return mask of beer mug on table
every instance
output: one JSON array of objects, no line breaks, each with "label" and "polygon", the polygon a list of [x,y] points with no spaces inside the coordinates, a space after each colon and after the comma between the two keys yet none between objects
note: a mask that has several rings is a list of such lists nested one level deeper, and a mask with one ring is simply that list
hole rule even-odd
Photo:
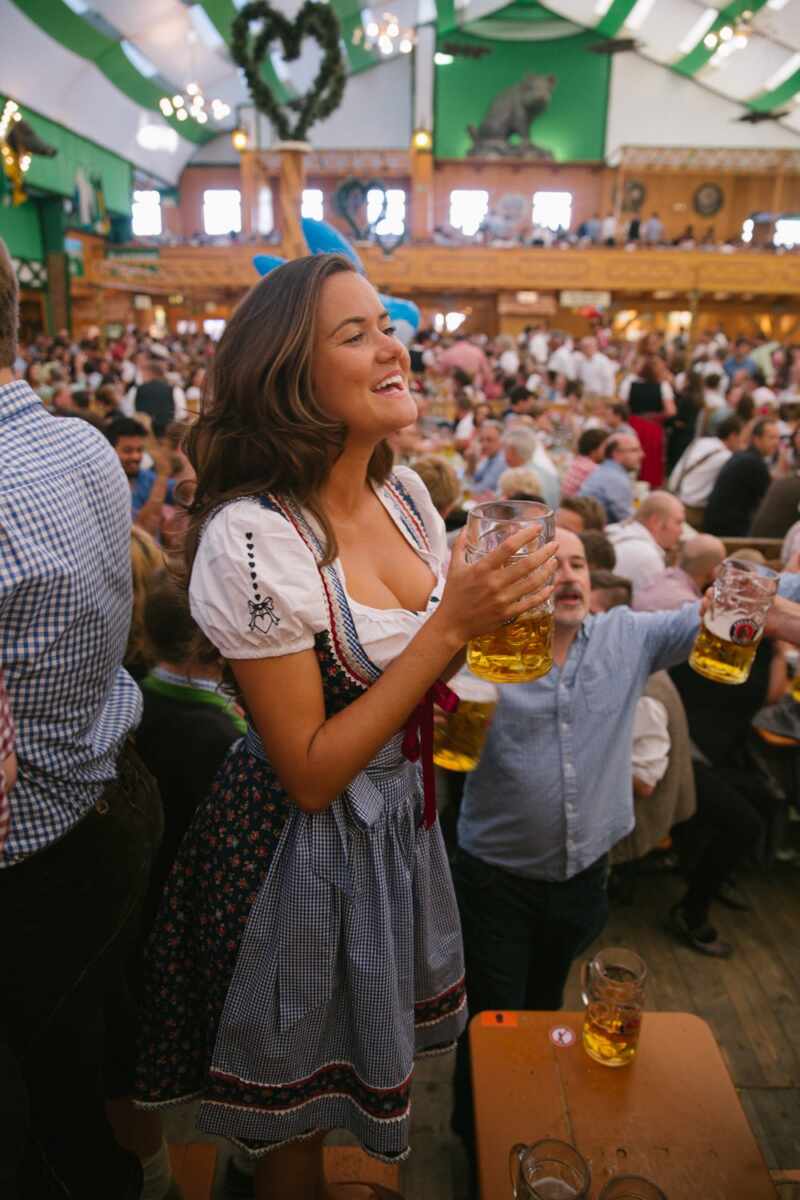
[{"label": "beer mug on table", "polygon": [[[530,682],[548,673],[552,666],[552,647],[554,624],[554,603],[552,597],[541,607],[525,613],[495,631],[470,640],[467,651],[467,664],[474,675],[496,683]],[[474,562],[495,549],[507,538],[529,525],[536,527],[540,534],[520,549],[511,562],[518,560],[554,538],[555,522],[553,511],[544,504],[532,501],[498,500],[476,504],[469,513],[467,524],[466,561]]]},{"label": "beer mug on table", "polygon": [[631,1062],[637,1050],[644,1008],[644,994],[647,969],[641,957],[621,947],[599,951],[592,960],[584,964],[582,970],[583,1001],[586,1006],[582,1037],[584,1049],[596,1061],[606,1066],[619,1067]]},{"label": "beer mug on table", "polygon": [[571,1145],[556,1139],[543,1139],[531,1145],[517,1144],[510,1151],[509,1162],[513,1200],[584,1200],[589,1194],[591,1175],[588,1163]]},{"label": "beer mug on table", "polygon": [[690,666],[698,673],[714,681],[729,684],[742,684],[747,680],[763,630],[769,608],[777,591],[779,574],[761,564],[732,558],[723,561],[713,587],[710,606],[701,619],[701,627],[689,659]]},{"label": "beer mug on table", "polygon": [[459,698],[459,705],[456,711],[448,715],[444,723],[435,729],[433,761],[438,766],[451,770],[465,772],[475,769],[480,758],[488,730],[498,699],[498,690],[493,684],[472,674],[465,666],[448,684]]}]

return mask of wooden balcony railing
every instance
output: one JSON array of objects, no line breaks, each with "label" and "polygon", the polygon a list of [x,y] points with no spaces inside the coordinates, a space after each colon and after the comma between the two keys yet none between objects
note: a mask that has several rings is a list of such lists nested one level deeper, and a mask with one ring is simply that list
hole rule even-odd
[{"label": "wooden balcony railing", "polygon": [[[505,249],[476,246],[446,247],[430,245],[405,245],[387,257],[375,246],[358,248],[369,277],[378,288],[401,295],[424,292],[548,290],[569,289],[609,291],[613,293],[666,293],[745,298],[770,295],[800,296],[800,254],[773,254],[744,250],[732,252],[665,249],[627,251],[621,248],[570,249],[521,248]],[[118,257],[93,259],[87,266],[86,282],[100,287],[155,294],[243,291],[258,280],[251,258],[260,250],[272,254],[280,253],[280,246],[234,245],[164,247],[153,260]]]}]

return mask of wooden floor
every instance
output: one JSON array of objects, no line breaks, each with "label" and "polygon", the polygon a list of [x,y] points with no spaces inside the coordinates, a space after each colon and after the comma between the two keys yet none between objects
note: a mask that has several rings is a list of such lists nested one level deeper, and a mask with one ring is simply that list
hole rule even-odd
[{"label": "wooden floor", "polygon": [[[751,913],[734,913],[717,905],[713,915],[721,934],[735,944],[736,954],[728,961],[710,960],[675,942],[663,928],[663,918],[682,891],[676,876],[649,876],[638,880],[633,904],[614,906],[606,931],[596,945],[624,945],[636,950],[647,962],[650,973],[648,1007],[660,1010],[694,1012],[708,1021],[716,1035],[747,1114],[772,1170],[800,1172],[800,869],[776,863],[769,873],[749,873],[739,881],[754,906]],[[449,1133],[451,1059],[439,1057],[419,1064],[413,1094],[412,1154],[403,1170],[403,1193],[407,1200],[458,1200],[466,1195],[465,1162],[459,1145]],[[174,1142],[196,1138],[189,1113],[169,1115],[168,1137]],[[222,1178],[229,1149],[220,1145],[212,1197],[223,1198]],[[580,1008],[577,968],[571,976],[565,1003],[567,1010]],[[779,1192],[783,1200],[800,1196],[800,1185],[785,1184]],[[209,1200],[207,1186],[187,1192],[186,1200]],[[792,828],[794,840],[800,844],[800,825]],[[669,1197],[673,1200],[696,1200],[688,1197]]]}]

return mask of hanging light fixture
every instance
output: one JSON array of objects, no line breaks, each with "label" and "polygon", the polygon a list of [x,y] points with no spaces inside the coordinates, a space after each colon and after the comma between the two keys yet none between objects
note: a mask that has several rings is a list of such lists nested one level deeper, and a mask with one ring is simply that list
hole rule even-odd
[{"label": "hanging light fixture", "polygon": [[362,24],[354,30],[352,40],[354,44],[368,50],[377,49],[382,55],[387,57],[395,53],[408,54],[413,50],[416,39],[416,32],[412,27],[402,28],[399,18],[393,12],[384,12],[379,18],[370,9],[364,9],[362,15]]},{"label": "hanging light fixture", "polygon": [[709,66],[716,67],[721,65],[735,52],[746,48],[749,43],[749,39],[753,32],[753,11],[745,8],[738,16],[722,26],[718,30],[709,32],[703,39],[704,46],[709,50],[714,52],[709,62]]},{"label": "hanging light fixture", "polygon": [[190,67],[193,79],[185,85],[184,93],[177,93],[172,96],[162,96],[159,102],[160,110],[165,117],[174,117],[181,122],[191,118],[200,125],[207,124],[210,117],[217,121],[223,121],[231,112],[231,107],[219,98],[207,98],[203,91],[201,84],[197,82],[194,59],[197,34],[191,30],[187,37],[190,48]]}]

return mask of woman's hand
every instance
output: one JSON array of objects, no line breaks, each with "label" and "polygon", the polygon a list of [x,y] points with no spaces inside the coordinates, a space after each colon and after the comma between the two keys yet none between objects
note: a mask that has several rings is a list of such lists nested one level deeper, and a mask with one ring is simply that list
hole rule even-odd
[{"label": "woman's hand", "polygon": [[454,547],[446,586],[436,617],[463,644],[473,638],[490,632],[530,610],[541,607],[554,591],[552,582],[556,569],[556,544],[553,540],[512,562],[513,556],[524,546],[536,538],[540,532],[534,527],[527,527],[508,538],[498,547],[472,565],[465,562],[466,531],[462,532]]}]

